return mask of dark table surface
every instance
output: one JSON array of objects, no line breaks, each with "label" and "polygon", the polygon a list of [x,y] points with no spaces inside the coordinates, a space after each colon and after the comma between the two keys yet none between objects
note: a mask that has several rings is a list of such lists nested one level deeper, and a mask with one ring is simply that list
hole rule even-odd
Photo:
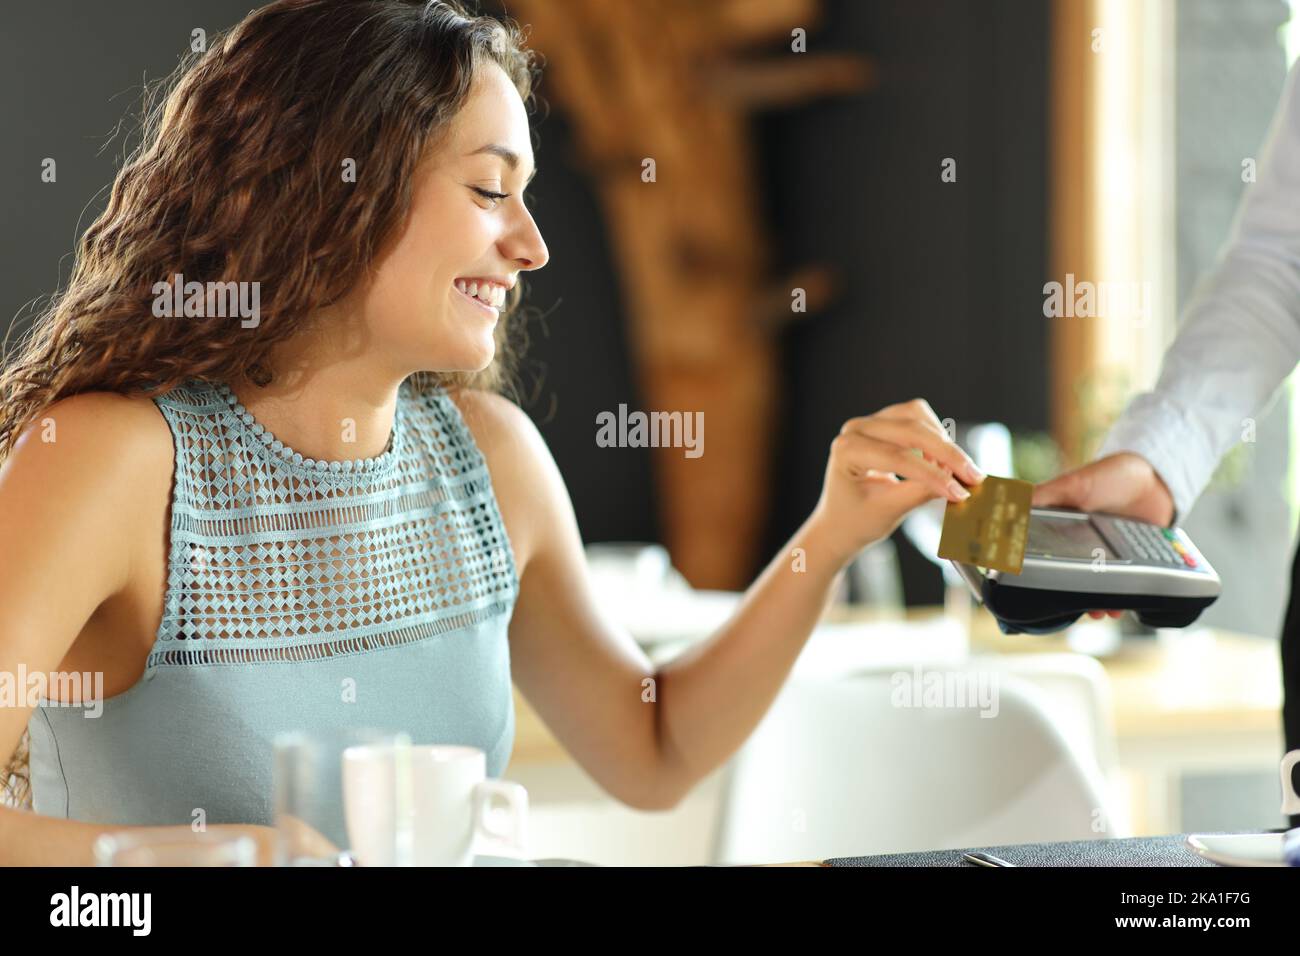
[{"label": "dark table surface", "polygon": [[1190,850],[1185,843],[1185,834],[1165,836],[997,846],[856,857],[831,858],[824,861],[827,866],[920,867],[971,867],[962,858],[963,852],[983,850],[1017,865],[1032,866],[1087,866],[1116,867],[1215,866]]}]

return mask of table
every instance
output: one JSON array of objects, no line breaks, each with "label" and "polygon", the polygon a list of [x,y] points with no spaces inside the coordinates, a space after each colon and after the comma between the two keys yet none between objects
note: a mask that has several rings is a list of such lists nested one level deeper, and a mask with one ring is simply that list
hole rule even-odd
[{"label": "table", "polygon": [[862,857],[831,858],[822,862],[822,866],[873,867],[972,867],[961,857],[964,852],[983,850],[1014,864],[1026,866],[1117,867],[1212,867],[1216,866],[1192,852],[1185,844],[1186,833],[1162,836],[1027,844],[1007,846],[940,850]]}]

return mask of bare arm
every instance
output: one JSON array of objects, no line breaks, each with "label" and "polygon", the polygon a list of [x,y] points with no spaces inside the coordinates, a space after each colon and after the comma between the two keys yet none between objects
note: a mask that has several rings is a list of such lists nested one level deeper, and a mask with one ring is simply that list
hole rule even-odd
[{"label": "bare arm", "polygon": [[[29,675],[59,671],[82,629],[100,605],[127,587],[139,548],[157,542],[144,540],[138,529],[152,526],[145,520],[142,481],[158,481],[157,466],[170,460],[171,444],[158,413],[137,400],[93,392],[55,403],[28,427],[0,468],[0,524],[5,544],[0,553],[0,669],[13,680],[21,665]],[[87,865],[92,863],[95,837],[124,827],[67,820],[0,806],[0,865]],[[0,753],[7,764],[33,711],[21,694],[14,707],[0,707]],[[265,859],[270,841],[263,839]]]},{"label": "bare arm", "polygon": [[[848,424],[832,446],[823,496],[815,511],[750,588],[736,614],[711,637],[656,671],[630,635],[601,617],[588,580],[581,539],[567,490],[544,442],[524,413],[502,398],[475,393],[461,398],[463,411],[487,460],[517,554],[522,556],[520,593],[509,630],[514,681],[557,737],[604,789],[629,805],[645,809],[671,808],[698,782],[738,749],[770,706],[831,595],[837,575],[861,547],[890,533],[907,511],[930,498],[948,494],[952,471],[970,479],[965,455],[949,442],[927,405],[912,402]],[[906,453],[908,448],[922,449],[924,457]]]}]

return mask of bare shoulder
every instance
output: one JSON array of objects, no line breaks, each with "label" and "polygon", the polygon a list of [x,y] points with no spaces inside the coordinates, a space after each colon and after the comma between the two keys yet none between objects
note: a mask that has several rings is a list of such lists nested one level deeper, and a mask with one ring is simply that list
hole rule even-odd
[{"label": "bare shoulder", "polygon": [[552,460],[544,440],[531,419],[517,404],[500,394],[480,389],[458,388],[448,390],[448,394],[457,406],[476,444],[486,460],[495,485],[514,485],[537,477],[537,470]]},{"label": "bare shoulder", "polygon": [[521,569],[525,566],[548,519],[558,512],[570,509],[564,484],[549,448],[529,415],[505,396],[481,389],[459,388],[448,390],[488,466],[494,490],[515,549],[517,563]]},{"label": "bare shoulder", "polygon": [[126,564],[159,527],[169,499],[173,455],[170,432],[163,417],[150,400],[103,392],[86,392],[49,404],[24,425],[10,453],[0,465],[0,525],[26,546],[22,560],[35,567],[60,567],[69,580],[81,581],[87,594],[97,602],[125,584]]},{"label": "bare shoulder", "polygon": [[161,502],[164,507],[168,501],[174,455],[172,439],[165,418],[150,399],[105,392],[86,392],[51,403],[24,426],[11,452],[0,467],[0,492],[9,508],[34,508],[55,500],[70,515],[93,510],[132,529]]},{"label": "bare shoulder", "polygon": [[149,470],[150,466],[168,464],[172,455],[172,441],[167,424],[150,398],[105,392],[86,392],[57,401],[40,411],[24,428],[6,462],[24,470],[71,469],[104,476]]},{"label": "bare shoulder", "polygon": [[486,457],[492,452],[542,439],[531,419],[518,405],[501,394],[481,389],[458,388],[448,390],[448,394],[460,411],[476,442]]}]

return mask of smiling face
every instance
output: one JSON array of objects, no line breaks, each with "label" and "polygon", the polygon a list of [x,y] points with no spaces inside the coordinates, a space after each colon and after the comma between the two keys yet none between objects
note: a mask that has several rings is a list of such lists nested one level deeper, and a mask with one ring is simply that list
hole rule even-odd
[{"label": "smiling face", "polygon": [[379,261],[359,303],[371,347],[383,350],[396,366],[406,371],[476,371],[486,367],[495,355],[494,332],[506,291],[514,286],[520,273],[543,267],[550,255],[522,196],[534,169],[527,114],[520,95],[504,71],[492,62],[479,67],[468,99],[438,145],[416,171],[411,211],[403,232]]}]

